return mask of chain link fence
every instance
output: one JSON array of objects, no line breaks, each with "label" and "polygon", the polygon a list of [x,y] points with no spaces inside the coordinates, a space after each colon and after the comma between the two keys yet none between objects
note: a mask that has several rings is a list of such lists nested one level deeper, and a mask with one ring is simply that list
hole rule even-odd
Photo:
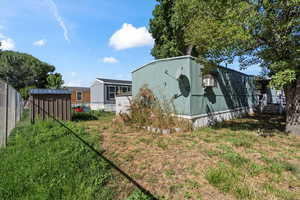
[{"label": "chain link fence", "polygon": [[12,87],[6,83],[0,80],[0,147],[5,147],[7,143],[7,140],[11,131],[16,125],[18,121],[20,121],[23,109],[23,101],[20,94]]}]

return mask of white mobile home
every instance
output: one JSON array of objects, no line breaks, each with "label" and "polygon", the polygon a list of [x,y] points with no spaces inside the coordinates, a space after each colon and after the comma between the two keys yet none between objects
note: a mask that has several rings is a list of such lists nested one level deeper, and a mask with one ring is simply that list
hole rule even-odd
[{"label": "white mobile home", "polygon": [[91,87],[91,110],[95,110],[116,111],[116,98],[117,94],[131,92],[132,87],[132,83],[131,81],[123,80],[117,80],[109,79],[97,78],[96,80]]}]

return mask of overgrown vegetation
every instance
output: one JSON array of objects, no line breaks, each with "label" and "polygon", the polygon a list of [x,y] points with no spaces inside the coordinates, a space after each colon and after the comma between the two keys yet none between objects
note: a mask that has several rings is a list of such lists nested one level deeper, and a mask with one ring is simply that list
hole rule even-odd
[{"label": "overgrown vegetation", "polygon": [[[112,175],[109,165],[100,158],[93,152],[69,134],[68,130],[51,121],[42,121],[32,125],[28,123],[24,123],[13,131],[8,147],[0,150],[0,158],[1,156],[0,169],[1,174],[0,183],[0,199],[12,200],[21,199],[90,199],[113,199],[114,193],[112,189],[108,184],[112,179]],[[83,129],[70,122],[66,125],[85,139],[92,143]]]},{"label": "overgrown vegetation", "polygon": [[93,120],[102,119],[100,118],[105,117],[113,115],[114,114],[110,112],[106,112],[101,110],[96,110],[98,111],[90,110],[92,111],[84,112],[74,112],[72,116],[72,120],[75,121],[84,121]]},{"label": "overgrown vegetation", "polygon": [[[284,129],[284,117],[266,115],[264,116],[255,116],[227,121],[211,127],[202,128],[191,132],[183,132],[166,135],[151,133],[145,130],[126,126],[117,130],[111,123],[113,116],[98,121],[80,122],[87,126],[89,131],[102,133],[102,146],[106,151],[106,155],[112,159],[134,179],[153,194],[161,199],[240,199],[267,200],[272,199],[297,200],[300,195],[300,138],[280,131]],[[130,196],[135,189],[131,184],[123,183],[118,189],[119,199],[125,199],[129,196],[134,199],[143,199],[141,192],[135,192]],[[273,134],[259,134],[267,132]]]},{"label": "overgrown vegetation", "polygon": [[179,128],[183,131],[187,131],[191,130],[191,124],[187,121],[183,119],[178,118],[175,116],[176,112],[172,107],[170,102],[162,102],[158,101],[152,91],[144,85],[140,90],[138,95],[131,101],[129,110],[129,114],[125,113],[121,113],[120,116],[123,122],[128,125],[135,126],[141,128],[141,127],[152,128],[161,130],[165,129],[169,129],[169,130],[174,132],[175,128]]}]

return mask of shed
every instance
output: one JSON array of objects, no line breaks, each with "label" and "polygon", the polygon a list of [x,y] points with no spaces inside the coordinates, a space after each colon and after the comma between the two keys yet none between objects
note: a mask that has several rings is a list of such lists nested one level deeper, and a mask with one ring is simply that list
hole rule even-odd
[{"label": "shed", "polygon": [[69,90],[61,89],[31,89],[29,92],[30,96],[29,101],[30,99],[31,117],[31,121],[34,122],[37,117],[44,120],[52,116],[53,117],[60,120],[71,120],[71,93],[73,93]]},{"label": "shed", "polygon": [[255,83],[255,77],[221,66],[217,67],[208,74],[204,71],[204,66],[196,62],[196,59],[190,56],[178,57],[156,60],[139,68],[132,72],[133,90],[132,88],[133,96],[137,95],[141,87],[146,86],[153,91],[158,100],[163,101],[167,101],[175,107],[175,114],[180,117],[191,120],[194,127],[200,127],[210,125],[218,121],[226,120],[241,116],[252,111],[257,105],[257,99]]}]

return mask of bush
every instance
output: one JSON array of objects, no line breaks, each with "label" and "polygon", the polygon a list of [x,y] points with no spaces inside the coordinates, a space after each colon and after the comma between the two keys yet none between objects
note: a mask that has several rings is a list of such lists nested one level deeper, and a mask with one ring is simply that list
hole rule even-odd
[{"label": "bush", "polygon": [[91,112],[76,112],[74,113],[73,113],[72,117],[72,121],[85,121],[92,120],[96,120],[99,118],[96,116]]},{"label": "bush", "polygon": [[125,113],[121,113],[120,116],[124,123],[134,126],[139,127],[146,127],[148,126],[161,129],[169,129],[180,128],[184,131],[191,130],[191,124],[188,120],[181,119],[175,116],[176,113],[174,108],[172,108],[171,103],[166,101],[162,102],[157,100],[157,99],[151,90],[145,86],[140,89],[139,93],[130,103],[129,114]]},{"label": "bush", "polygon": [[[12,200],[23,199],[106,199],[113,199],[113,191],[107,185],[112,177],[109,165],[76,139],[64,128],[52,121],[41,121],[33,125],[27,124],[17,128],[12,133],[8,147],[0,150],[0,155],[1,159],[0,166],[0,171],[1,175],[0,182],[0,199]],[[88,140],[88,134],[85,133],[83,129],[70,122],[66,124],[82,137]]]}]

